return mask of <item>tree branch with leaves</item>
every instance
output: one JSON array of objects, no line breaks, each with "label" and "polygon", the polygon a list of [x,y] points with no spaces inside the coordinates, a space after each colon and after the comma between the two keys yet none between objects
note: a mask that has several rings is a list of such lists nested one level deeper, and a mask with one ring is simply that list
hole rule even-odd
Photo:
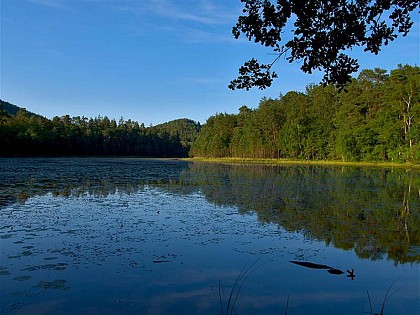
[{"label": "tree branch with leaves", "polygon": [[[243,16],[239,16],[237,24],[232,29],[233,36],[238,39],[242,33],[249,40],[272,49],[276,56],[270,64],[260,64],[257,59],[253,58],[246,62],[239,68],[239,76],[230,82],[229,88],[233,90],[238,89],[244,89],[248,90],[254,87],[264,89],[271,86],[273,79],[279,76],[271,69],[283,55],[289,63],[296,62],[301,62],[301,71],[310,74],[317,70],[324,71],[323,84],[333,84],[341,88],[350,81],[352,73],[356,72],[359,68],[358,60],[349,56],[348,51],[355,47],[363,47],[365,52],[378,54],[382,46],[387,45],[400,35],[406,36],[414,23],[410,14],[419,8],[419,0],[339,0],[335,1],[321,0],[306,1],[302,0],[240,0],[244,3]],[[293,23],[290,40],[284,41],[282,37],[288,29],[288,24]]]}]

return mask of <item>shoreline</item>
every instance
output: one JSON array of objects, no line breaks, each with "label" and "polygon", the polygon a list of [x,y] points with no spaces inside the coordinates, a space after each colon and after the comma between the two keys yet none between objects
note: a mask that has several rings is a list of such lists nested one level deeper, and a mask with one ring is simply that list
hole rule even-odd
[{"label": "shoreline", "polygon": [[364,167],[394,168],[404,168],[409,169],[420,170],[420,164],[412,163],[408,162],[406,163],[384,162],[348,162],[344,161],[324,160],[301,160],[279,159],[240,158],[213,158],[195,157],[193,158],[179,158],[184,161],[201,162],[215,163],[228,164],[248,164],[271,165],[302,165],[325,166],[341,166]]},{"label": "shoreline", "polygon": [[168,160],[190,162],[203,162],[208,163],[231,164],[256,165],[277,165],[290,166],[294,165],[315,166],[335,166],[358,167],[394,168],[401,168],[420,171],[420,163],[404,162],[355,162],[332,160],[296,160],[290,159],[262,158],[229,158],[225,157],[221,158],[213,158],[195,157],[191,158],[183,157],[158,157],[136,156],[5,156],[0,158],[5,159],[68,159],[133,159],[156,160]]}]

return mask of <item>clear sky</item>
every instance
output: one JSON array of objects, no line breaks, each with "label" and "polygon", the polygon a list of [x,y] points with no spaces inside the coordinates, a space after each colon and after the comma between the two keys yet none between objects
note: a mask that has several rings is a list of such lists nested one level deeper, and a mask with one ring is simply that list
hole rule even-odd
[{"label": "clear sky", "polygon": [[[232,91],[227,88],[231,79],[236,77],[238,68],[252,56],[265,61],[271,60],[270,51],[248,42],[243,37],[236,41],[230,32],[242,10],[242,3],[238,0],[1,0],[1,99],[12,103],[49,118],[62,115],[95,117],[99,115],[117,119],[121,117],[153,125],[179,118],[188,118],[204,123],[209,116],[222,112],[236,113],[243,104],[255,109],[263,96],[275,98],[291,90],[304,91],[307,84],[320,82],[322,74],[308,75],[300,72],[298,63],[291,65],[284,61],[277,64],[275,70],[280,76],[268,90]],[[396,68],[398,64],[419,65],[419,15],[415,14],[417,21],[409,35],[393,42],[377,56],[354,51],[352,56],[359,58],[361,69],[383,68],[388,70]]]}]

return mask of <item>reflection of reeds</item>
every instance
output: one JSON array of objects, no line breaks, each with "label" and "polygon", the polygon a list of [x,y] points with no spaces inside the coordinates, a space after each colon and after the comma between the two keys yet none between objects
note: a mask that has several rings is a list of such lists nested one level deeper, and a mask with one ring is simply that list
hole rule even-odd
[{"label": "reflection of reeds", "polygon": [[399,278],[395,280],[394,280],[388,288],[385,295],[383,300],[382,303],[381,309],[379,313],[374,313],[372,309],[371,299],[370,298],[369,292],[367,289],[367,293],[370,309],[370,313],[368,314],[375,315],[384,315],[384,311],[386,302],[398,291],[403,287],[401,287],[395,290],[390,295],[389,293],[391,289],[394,285],[399,279]]},{"label": "reflection of reeds", "polygon": [[252,264],[246,270],[245,267],[241,270],[234,283],[230,291],[226,306],[224,306],[222,295],[224,295],[223,285],[221,280],[219,278],[219,295],[220,309],[218,314],[223,315],[227,315],[234,314],[235,305],[242,287],[245,281],[248,277],[251,274],[257,269],[262,266],[265,262],[258,264],[259,260],[257,260]]}]

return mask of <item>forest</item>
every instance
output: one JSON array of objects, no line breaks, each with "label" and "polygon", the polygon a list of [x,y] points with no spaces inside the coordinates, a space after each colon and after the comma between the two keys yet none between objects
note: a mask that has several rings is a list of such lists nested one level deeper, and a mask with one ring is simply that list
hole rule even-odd
[{"label": "forest", "polygon": [[51,120],[29,112],[5,101],[1,101],[0,120],[0,145],[2,149],[0,156],[131,156],[154,157],[187,157],[192,143],[198,135],[200,124],[188,119],[180,119],[154,126],[146,127],[138,122],[121,118],[118,122],[114,119],[99,116],[94,118],[64,116],[60,117],[55,117]]},{"label": "forest", "polygon": [[304,93],[292,91],[275,99],[263,98],[256,110],[245,106],[240,107],[238,114],[217,113],[209,118],[203,126],[189,119],[179,119],[159,125],[147,127],[135,121],[122,119],[118,121],[100,116],[94,118],[62,116],[49,119],[32,113],[4,101],[0,101],[0,156],[133,156],[156,157],[208,157],[269,158],[309,160],[420,162],[420,70],[418,66],[401,65],[389,72],[383,69],[363,70],[342,91],[331,85],[308,85]]},{"label": "forest", "polygon": [[262,99],[257,109],[251,109],[246,106],[239,107],[239,114],[220,113],[208,118],[191,149],[191,155],[199,157],[275,158],[290,159],[315,160],[420,162],[420,70],[418,66],[400,65],[389,73],[384,69],[363,70],[341,91],[330,85],[308,85],[304,94],[292,91],[275,99]]}]

